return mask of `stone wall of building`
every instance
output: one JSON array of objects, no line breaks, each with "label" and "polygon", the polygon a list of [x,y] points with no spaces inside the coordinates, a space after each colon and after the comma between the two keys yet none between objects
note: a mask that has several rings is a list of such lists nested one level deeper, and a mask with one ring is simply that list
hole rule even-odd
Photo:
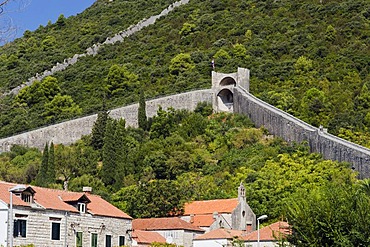
[{"label": "stone wall of building", "polygon": [[[105,235],[112,235],[112,242],[113,246],[118,246],[118,242],[119,236],[124,236],[128,244],[130,240],[129,234],[132,227],[132,221],[128,219],[124,219],[98,216],[93,216],[89,214],[70,213],[66,214],[64,211],[38,210],[21,207],[14,207],[14,219],[26,220],[26,225],[27,233],[26,238],[20,237],[15,237],[13,240],[14,246],[18,246],[32,244],[37,247],[47,247],[52,246],[56,247],[75,246],[76,242],[76,232],[82,232],[83,246],[91,246],[91,234],[95,232],[98,236],[98,246],[105,246]],[[60,223],[60,240],[51,240],[51,230],[53,221],[55,223]]]},{"label": "stone wall of building", "polygon": [[298,143],[307,142],[312,152],[321,153],[325,159],[335,160],[352,164],[353,169],[359,172],[359,178],[370,178],[370,150],[362,146],[350,142],[327,133],[324,129],[314,127],[302,121],[283,111],[278,109],[255,97],[244,89],[240,87],[235,87],[233,91],[234,97],[234,112],[247,115],[255,124],[258,127],[264,126],[272,134],[282,138],[291,143]]},{"label": "stone wall of building", "polygon": [[[80,118],[46,127],[24,133],[6,138],[0,139],[0,152],[9,151],[12,145],[17,144],[32,147],[36,147],[42,150],[46,143],[52,142],[55,144],[60,144],[69,145],[80,139],[84,135],[90,134],[95,121],[96,122],[97,114]],[[147,101],[146,104],[147,117],[154,117],[160,105],[164,109],[171,107],[175,109],[186,109],[191,111],[195,109],[198,103],[204,101],[211,103],[213,94],[211,89],[206,90],[199,90],[160,98]],[[124,118],[127,126],[137,127],[138,115],[138,104],[131,105],[111,110],[110,112],[110,116],[115,119]]]}]

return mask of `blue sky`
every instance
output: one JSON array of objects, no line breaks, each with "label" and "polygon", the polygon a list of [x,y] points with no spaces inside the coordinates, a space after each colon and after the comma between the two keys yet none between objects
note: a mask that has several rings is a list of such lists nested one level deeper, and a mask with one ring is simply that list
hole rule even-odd
[{"label": "blue sky", "polygon": [[16,38],[22,36],[25,30],[30,30],[32,31],[36,29],[41,25],[45,26],[50,19],[53,23],[56,21],[60,14],[62,14],[66,17],[80,13],[87,8],[93,4],[96,0],[14,0],[11,4],[7,6],[7,11],[6,15],[12,19],[13,23],[17,28]]}]

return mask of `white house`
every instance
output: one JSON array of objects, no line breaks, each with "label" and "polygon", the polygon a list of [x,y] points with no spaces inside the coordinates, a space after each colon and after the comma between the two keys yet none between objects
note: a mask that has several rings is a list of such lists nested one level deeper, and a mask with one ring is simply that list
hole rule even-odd
[{"label": "white house", "polygon": [[45,247],[49,246],[58,247],[76,246],[77,247],[87,246],[94,247],[109,247],[127,245],[131,245],[132,218],[100,197],[87,192],[71,192],[26,185],[18,185],[4,182],[0,182],[0,246],[9,246],[12,242],[14,246],[33,244],[38,247]]}]

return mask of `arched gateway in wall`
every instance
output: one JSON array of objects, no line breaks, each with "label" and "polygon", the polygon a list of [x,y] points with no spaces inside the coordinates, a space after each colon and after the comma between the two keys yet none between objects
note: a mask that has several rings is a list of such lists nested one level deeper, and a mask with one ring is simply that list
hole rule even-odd
[{"label": "arched gateway in wall", "polygon": [[212,73],[212,88],[214,92],[213,107],[215,111],[220,112],[222,111],[227,112],[234,112],[234,91],[235,87],[240,86],[248,90],[249,88],[249,70],[242,68],[238,68],[238,72],[229,74],[215,72],[214,70]]}]

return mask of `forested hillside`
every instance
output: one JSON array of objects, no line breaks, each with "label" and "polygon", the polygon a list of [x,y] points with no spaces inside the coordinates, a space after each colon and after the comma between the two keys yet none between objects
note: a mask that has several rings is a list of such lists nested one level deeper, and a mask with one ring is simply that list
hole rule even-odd
[{"label": "forested hillside", "polygon": [[[200,104],[194,112],[169,110],[165,111],[159,109],[157,116],[149,121],[141,121],[141,128],[125,128],[125,120],[111,120],[105,112],[100,113],[90,136],[86,136],[74,145],[68,146],[50,144],[45,146],[43,154],[36,149],[13,146],[11,152],[0,154],[0,180],[27,183],[61,189],[66,186],[73,191],[81,191],[83,186],[92,186],[94,193],[102,196],[135,218],[173,216],[182,213],[184,203],[188,201],[237,197],[237,188],[241,182],[245,185],[247,202],[257,215],[268,214],[270,222],[283,219],[289,221],[300,234],[294,234],[289,241],[300,246],[341,246],[366,246],[370,243],[369,232],[364,230],[369,224],[370,215],[369,180],[359,181],[355,178],[356,174],[349,168],[348,164],[324,160],[317,154],[310,154],[304,145],[290,146],[282,140],[271,136],[263,129],[254,128],[252,123],[244,116],[233,114],[211,114],[212,110],[208,105]],[[303,241],[308,241],[308,245],[300,245]]]},{"label": "forested hillside", "polygon": [[[330,132],[369,147],[370,112],[369,72],[370,54],[370,2],[365,0],[311,0],[261,1],[211,0],[199,1],[191,0],[189,4],[182,6],[155,24],[126,39],[122,44],[105,46],[99,55],[85,58],[65,71],[55,74],[55,78],[50,78],[22,91],[20,96],[3,98],[1,104],[0,135],[4,136],[76,116],[92,113],[104,108],[119,106],[138,100],[138,91],[143,87],[148,98],[197,88],[210,88],[210,62],[214,57],[217,71],[234,72],[238,66],[250,68],[251,72],[251,90],[256,96],[314,125],[328,127]],[[171,1],[141,1],[98,1],[90,8],[78,16],[66,19],[62,17],[55,23],[40,28],[34,32],[26,32],[24,37],[0,48],[1,87],[5,91],[18,85],[37,72],[41,72],[55,63],[82,51],[95,42],[101,42],[108,36],[164,9]]]}]

